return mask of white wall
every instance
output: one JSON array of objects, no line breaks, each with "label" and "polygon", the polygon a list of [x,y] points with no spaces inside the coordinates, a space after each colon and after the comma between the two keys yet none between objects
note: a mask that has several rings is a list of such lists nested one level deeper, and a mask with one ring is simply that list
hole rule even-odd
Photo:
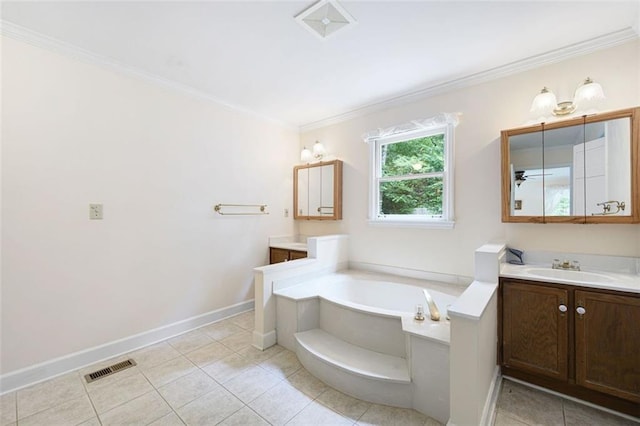
[{"label": "white wall", "polygon": [[[350,234],[350,260],[374,263],[459,275],[473,276],[473,251],[488,241],[503,240],[524,250],[541,249],[585,253],[604,253],[614,255],[640,256],[640,225],[502,224],[500,218],[500,130],[524,125],[529,119],[529,109],[533,97],[545,85],[554,90],[560,101],[571,97],[576,87],[588,76],[601,83],[607,96],[602,109],[611,110],[640,105],[640,42],[636,40],[622,45],[470,87],[378,112],[330,126],[306,132],[301,135],[300,148],[319,139],[328,151],[344,161],[344,220],[336,223],[302,222],[299,231],[307,236],[334,233]],[[455,201],[456,225],[454,230],[432,230],[371,227],[367,225],[368,149],[361,136],[367,131],[400,123],[413,119],[430,117],[440,112],[462,112],[461,122],[456,129],[455,150]]]},{"label": "white wall", "polygon": [[[283,218],[283,208],[292,208],[292,166],[298,157],[299,132],[213,103],[192,98],[145,81],[90,64],[84,63],[12,39],[2,38],[2,336],[2,374],[254,298],[252,268],[268,263],[268,235],[294,234],[293,218]],[[266,203],[272,214],[263,216],[221,217],[212,211],[216,203]],[[104,203],[104,221],[88,221],[88,203]]]}]

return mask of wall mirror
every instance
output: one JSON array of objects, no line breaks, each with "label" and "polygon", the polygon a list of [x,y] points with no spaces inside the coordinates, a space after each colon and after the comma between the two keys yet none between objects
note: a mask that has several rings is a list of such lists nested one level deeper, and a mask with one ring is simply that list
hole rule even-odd
[{"label": "wall mirror", "polygon": [[559,223],[640,223],[640,162],[639,158],[640,130],[640,107],[612,112],[579,117],[568,120],[501,131],[502,181],[502,222]]},{"label": "wall mirror", "polygon": [[302,165],[294,167],[294,219],[319,220],[342,220],[342,161],[338,160],[331,161]]}]

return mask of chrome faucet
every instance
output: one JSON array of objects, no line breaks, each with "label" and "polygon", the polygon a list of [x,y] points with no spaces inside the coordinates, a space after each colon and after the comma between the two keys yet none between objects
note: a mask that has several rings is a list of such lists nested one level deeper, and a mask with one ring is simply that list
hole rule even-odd
[{"label": "chrome faucet", "polygon": [[576,260],[570,261],[565,259],[561,263],[559,259],[554,259],[552,263],[552,269],[571,270],[576,271],[580,271],[580,263]]},{"label": "chrome faucet", "polygon": [[429,311],[431,320],[435,321],[439,321],[440,319],[440,313],[433,299],[426,289],[423,289],[424,293],[427,304]]}]

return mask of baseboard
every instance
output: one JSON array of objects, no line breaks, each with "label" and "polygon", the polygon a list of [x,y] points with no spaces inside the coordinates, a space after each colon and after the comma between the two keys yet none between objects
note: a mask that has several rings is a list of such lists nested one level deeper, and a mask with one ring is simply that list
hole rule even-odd
[{"label": "baseboard", "polygon": [[495,417],[496,406],[500,393],[502,381],[502,377],[500,373],[500,367],[496,366],[493,377],[487,397],[483,410],[480,425],[485,426],[489,426],[493,425]]},{"label": "baseboard", "polygon": [[118,340],[70,354],[12,372],[0,376],[0,394],[19,389],[72,371],[117,356],[121,355],[178,335],[202,326],[211,323],[254,309],[254,300],[250,300],[193,317]]},{"label": "baseboard", "polygon": [[276,332],[277,331],[273,330],[264,334],[254,330],[252,337],[252,345],[258,349],[264,350],[276,344],[277,340],[276,336]]}]

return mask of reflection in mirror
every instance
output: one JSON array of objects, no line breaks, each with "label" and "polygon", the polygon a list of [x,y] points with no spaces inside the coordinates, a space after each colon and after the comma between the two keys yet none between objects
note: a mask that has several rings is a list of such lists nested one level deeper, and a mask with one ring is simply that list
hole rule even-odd
[{"label": "reflection in mirror", "polygon": [[334,172],[334,164],[327,164],[321,168],[321,175],[320,180],[321,184],[320,193],[320,203],[316,210],[317,215],[325,215],[332,216],[334,212],[333,182]]},{"label": "reflection in mirror", "polygon": [[530,169],[519,172],[522,173],[520,185],[516,185],[514,193],[514,215],[527,216],[536,216],[541,215],[542,208],[544,205],[544,215],[549,216],[570,216],[571,196],[570,173],[570,167],[558,167],[556,168],[536,169]]},{"label": "reflection in mirror", "polygon": [[603,214],[603,203],[613,199],[625,203],[625,210],[616,214],[622,216],[629,216],[632,210],[630,172],[630,162],[626,159],[630,158],[630,119],[625,118],[605,122],[589,123],[585,125],[585,144],[574,147],[574,166],[575,172],[574,185],[576,192],[575,214],[598,215]]},{"label": "reflection in mirror", "polygon": [[633,134],[638,132],[637,114],[640,108],[585,117],[526,128],[503,131],[503,188],[503,221],[521,221],[540,222],[547,221],[594,222],[615,221],[620,223],[637,221],[639,215],[634,205],[638,203],[637,195],[638,165],[638,136]]},{"label": "reflection in mirror", "polygon": [[308,216],[316,216],[323,201],[322,196],[323,181],[322,180],[323,170],[324,166],[323,166],[306,169],[309,175],[308,186]]},{"label": "reflection in mirror", "polygon": [[[511,165],[510,163],[511,186],[511,214],[518,216],[542,216],[543,198],[541,180],[541,172],[543,167],[542,132],[534,132],[530,133],[512,136],[509,140],[511,149],[510,153]],[[536,181],[540,183],[536,185]]]},{"label": "reflection in mirror", "polygon": [[304,168],[302,169],[298,169],[295,177],[297,184],[297,194],[294,194],[296,201],[296,209],[297,215],[302,216],[308,216],[309,196],[309,168]]}]

